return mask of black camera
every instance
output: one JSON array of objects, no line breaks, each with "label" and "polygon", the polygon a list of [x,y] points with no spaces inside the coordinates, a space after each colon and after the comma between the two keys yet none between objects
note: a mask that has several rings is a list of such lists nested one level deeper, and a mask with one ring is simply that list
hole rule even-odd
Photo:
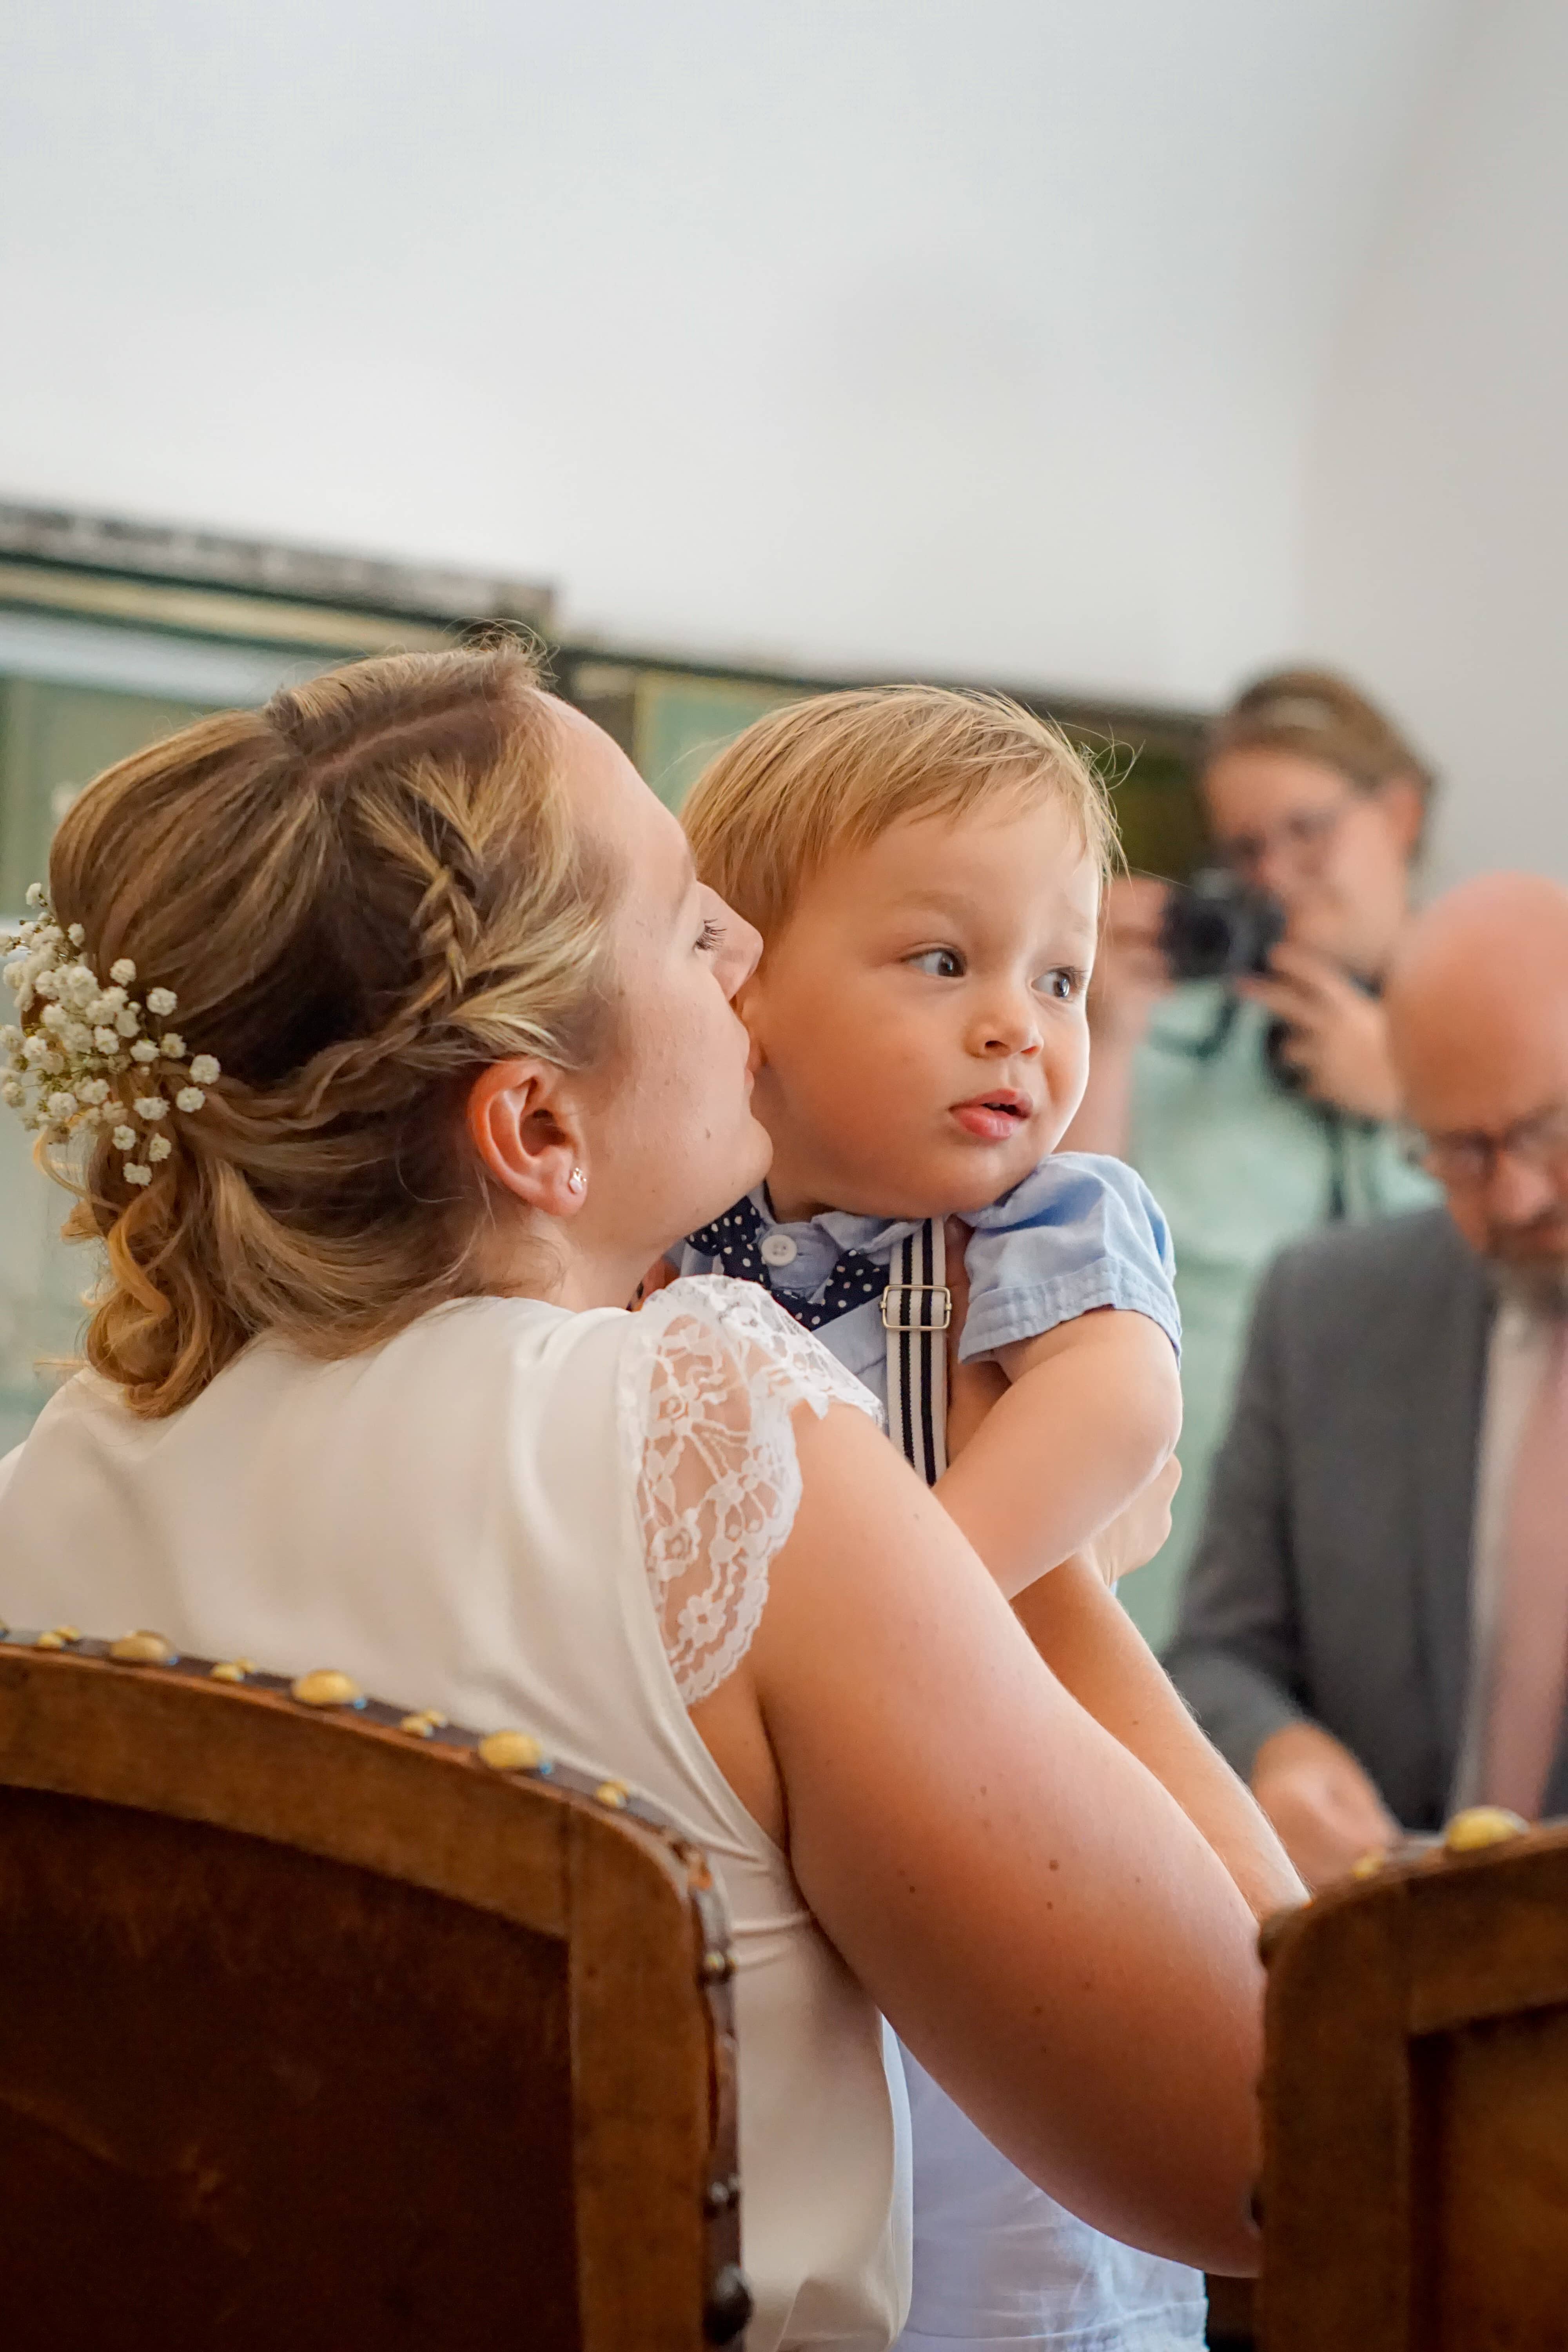
[{"label": "black camera", "polygon": [[1268,971],[1269,953],[1285,933],[1285,911],[1272,898],[1251,889],[1225,869],[1208,869],[1171,888],[1162,918],[1159,943],[1174,980],[1188,981],[1260,974]]}]

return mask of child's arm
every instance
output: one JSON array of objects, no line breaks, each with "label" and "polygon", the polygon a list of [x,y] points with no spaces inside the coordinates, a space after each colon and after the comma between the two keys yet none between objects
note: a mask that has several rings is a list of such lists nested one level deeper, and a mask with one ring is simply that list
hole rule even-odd
[{"label": "child's arm", "polygon": [[1305,1901],[1307,1893],[1265,1816],[1244,1785],[1203,1734],[1132,1622],[1089,1562],[1068,1559],[1019,1597],[1014,1610],[1040,1655],[1076,1701],[1158,1779],[1225,1865],[1256,1917]]},{"label": "child's arm", "polygon": [[[1074,1516],[1088,1516],[1079,1480],[1088,1475],[1109,1490],[1123,1447],[1135,1466],[1134,1446],[1173,1444],[1181,1419],[1171,1345],[1155,1325],[1129,1311],[1103,1309],[1004,1352],[1020,1373],[1004,1392],[995,1364],[965,1365],[954,1390],[964,1409],[960,1451],[935,1491],[1005,1590],[1017,1593],[1014,1610],[1040,1655],[1079,1705],[1156,1776],[1225,1865],[1256,1917],[1302,1901],[1306,1893],[1261,1810],[1197,1726],[1090,1558],[1051,1550]],[[961,1254],[955,1270],[955,1322],[968,1297]],[[1119,1436],[1116,1424],[1125,1408],[1142,1433]],[[1127,1376],[1127,1398],[1115,1394],[1114,1382]],[[1089,1377],[1073,1404],[1079,1369]],[[1050,1572],[1024,1567],[1032,1555]],[[1157,1461],[1143,1483],[1160,1477]]]},{"label": "child's arm", "polygon": [[1010,1599],[1028,1588],[1106,1527],[1156,1476],[1173,1450],[1182,1423],[1179,1376],[1171,1341],[1152,1320],[1132,1310],[1100,1308],[996,1351],[1008,1384],[934,1489]]}]

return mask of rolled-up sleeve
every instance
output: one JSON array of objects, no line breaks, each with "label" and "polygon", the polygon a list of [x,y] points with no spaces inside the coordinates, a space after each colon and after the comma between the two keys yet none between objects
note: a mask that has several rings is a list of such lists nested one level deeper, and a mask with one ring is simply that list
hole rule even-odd
[{"label": "rolled-up sleeve", "polygon": [[1101,1307],[1143,1313],[1161,1327],[1179,1355],[1181,1328],[1173,1286],[1174,1260],[1167,1222],[1146,1185],[1126,1163],[1103,1155],[1058,1154],[1044,1162],[1000,1202],[976,1213],[966,1254],[971,1301],[959,1351],[964,1360],[974,1360]]}]

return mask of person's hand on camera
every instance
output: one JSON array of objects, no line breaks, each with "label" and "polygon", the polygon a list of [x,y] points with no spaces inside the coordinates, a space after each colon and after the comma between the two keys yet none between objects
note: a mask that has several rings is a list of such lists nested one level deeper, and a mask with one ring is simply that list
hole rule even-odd
[{"label": "person's hand on camera", "polygon": [[1281,1059],[1301,1076],[1305,1092],[1314,1099],[1363,1118],[1384,1121],[1399,1117],[1400,1091],[1389,1051],[1385,1017],[1381,1004],[1355,985],[1340,966],[1316,950],[1284,940],[1271,951],[1269,974],[1237,983],[1239,993],[1268,1010],[1288,1026]]},{"label": "person's hand on camera", "polygon": [[1400,1831],[1368,1775],[1347,1748],[1320,1727],[1305,1721],[1289,1724],[1263,1742],[1255,1759],[1251,1784],[1253,1794],[1273,1825],[1292,1863],[1311,1890],[1346,1874],[1362,1855],[1395,1842]]},{"label": "person's hand on camera", "polygon": [[1171,1534],[1171,1506],[1182,1476],[1180,1463],[1173,1454],[1155,1476],[1121,1514],[1082,1548],[1082,1553],[1110,1589],[1153,1558]]},{"label": "person's hand on camera", "polygon": [[1134,1047],[1142,1039],[1155,1003],[1173,985],[1168,963],[1158,941],[1169,886],[1152,877],[1121,876],[1112,881],[1108,887],[1103,933],[1089,991],[1089,1015],[1096,1045]]}]

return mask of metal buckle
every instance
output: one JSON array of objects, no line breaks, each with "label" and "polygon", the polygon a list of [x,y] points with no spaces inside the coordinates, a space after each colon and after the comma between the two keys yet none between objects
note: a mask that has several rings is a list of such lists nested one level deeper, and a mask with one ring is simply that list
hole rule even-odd
[{"label": "metal buckle", "polygon": [[[889,1284],[883,1292],[880,1304],[881,1319],[885,1329],[899,1331],[945,1331],[950,1328],[952,1318],[952,1293],[948,1286],[925,1284]],[[889,1300],[900,1299],[927,1293],[940,1304],[930,1319],[900,1319],[907,1310],[898,1307],[889,1314]]]}]

